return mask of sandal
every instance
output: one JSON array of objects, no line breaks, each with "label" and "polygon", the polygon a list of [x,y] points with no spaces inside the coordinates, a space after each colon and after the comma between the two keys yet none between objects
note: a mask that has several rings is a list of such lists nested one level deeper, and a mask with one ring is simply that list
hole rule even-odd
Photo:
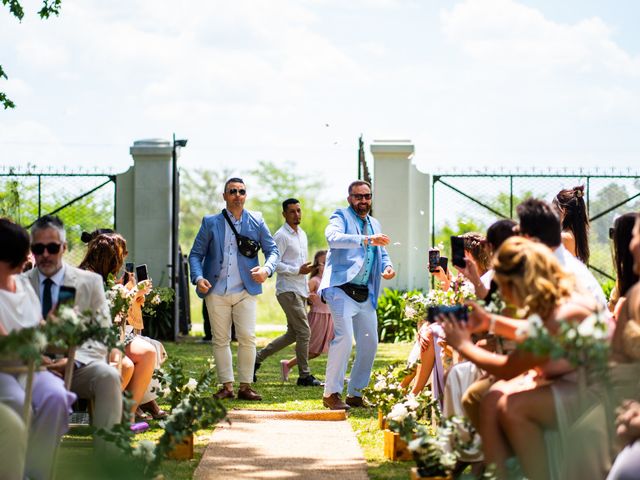
[{"label": "sandal", "polygon": [[150,415],[152,419],[157,420],[166,418],[169,413],[161,409],[155,400],[151,401],[140,405],[139,408],[142,411],[146,412]]},{"label": "sandal", "polygon": [[135,421],[138,422],[145,422],[149,421],[153,419],[153,416],[144,412],[141,408],[140,406],[136,409],[135,414]]}]

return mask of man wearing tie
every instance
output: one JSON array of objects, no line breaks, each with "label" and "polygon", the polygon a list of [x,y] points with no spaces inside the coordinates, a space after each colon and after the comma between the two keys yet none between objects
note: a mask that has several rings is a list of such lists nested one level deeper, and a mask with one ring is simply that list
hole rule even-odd
[{"label": "man wearing tie", "polygon": [[[388,236],[382,233],[380,223],[369,215],[372,197],[370,184],[361,180],[350,183],[348,199],[349,207],[336,210],[331,217],[325,233],[329,246],[324,273],[318,292],[329,306],[333,317],[335,337],[329,346],[323,404],[333,410],[364,406],[361,389],[368,385],[378,343],[376,310],[380,287],[380,278],[391,279],[396,275],[385,248],[390,241]],[[356,342],[356,356],[352,368],[348,385],[346,403],[341,398],[347,366],[351,351],[353,336]]]},{"label": "man wearing tie", "polygon": [[[47,215],[37,220],[31,230],[32,243],[31,248],[35,258],[35,268],[25,273],[41,302],[43,318],[46,318],[52,307],[57,304],[61,285],[76,289],[74,304],[81,311],[89,310],[101,312],[107,318],[111,318],[103,287],[102,279],[99,275],[73,267],[62,261],[63,255],[67,248],[66,233],[62,221],[56,216]],[[75,355],[76,366],[72,379],[71,390],[81,398],[94,399],[93,427],[108,429],[121,421],[122,407],[121,380],[117,369],[107,363],[108,350],[106,346],[96,341],[90,340],[77,347]],[[62,359],[56,369],[63,369],[67,359]],[[96,439],[98,445],[103,445],[104,441]]]}]

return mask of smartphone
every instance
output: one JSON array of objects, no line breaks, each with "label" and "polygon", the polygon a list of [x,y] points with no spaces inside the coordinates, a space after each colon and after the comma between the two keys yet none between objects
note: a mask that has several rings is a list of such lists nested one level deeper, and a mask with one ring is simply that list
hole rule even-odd
[{"label": "smartphone", "polygon": [[123,283],[126,285],[132,277],[135,282],[134,271],[134,264],[131,262],[127,262],[125,265],[125,271],[123,277]]},{"label": "smartphone", "polygon": [[65,305],[70,307],[74,306],[76,294],[76,288],[62,285],[60,288],[59,292],[57,305],[55,307],[56,312],[60,306]]},{"label": "smartphone", "polygon": [[145,264],[141,264],[143,265],[138,265],[135,270],[136,270],[136,274],[137,282],[141,282],[145,280],[148,280],[148,276],[147,265]]},{"label": "smartphone", "polygon": [[445,305],[438,305],[436,306],[428,307],[427,314],[427,321],[431,323],[435,322],[437,318],[440,314],[453,314],[457,321],[465,323],[468,321],[468,307],[465,305],[455,305],[451,306]]},{"label": "smartphone", "polygon": [[444,256],[440,256],[439,263],[439,265],[445,273],[447,272],[448,268],[448,258]]},{"label": "smartphone", "polygon": [[452,259],[452,263],[455,267],[462,268],[466,267],[465,253],[464,246],[464,238],[457,236],[451,236]]},{"label": "smartphone", "polygon": [[129,273],[133,273],[134,271],[134,263],[130,262],[127,262],[125,265],[125,271]]},{"label": "smartphone", "polygon": [[440,250],[436,248],[432,248],[428,250],[429,268],[429,272],[433,273],[439,265],[440,259]]}]

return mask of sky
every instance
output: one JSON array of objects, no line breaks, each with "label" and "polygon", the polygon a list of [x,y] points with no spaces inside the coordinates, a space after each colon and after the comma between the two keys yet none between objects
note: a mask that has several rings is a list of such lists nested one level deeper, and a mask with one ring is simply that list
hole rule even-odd
[{"label": "sky", "polygon": [[270,161],[325,180],[327,198],[342,198],[349,182],[356,177],[358,137],[362,134],[367,148],[374,139],[410,139],[415,146],[414,162],[423,172],[488,169],[637,167],[640,148],[640,33],[635,22],[640,13],[640,3],[635,0],[441,0],[255,0],[170,2],[154,0],[63,0],[61,15],[43,22],[36,16],[40,1],[24,1],[26,16],[20,24],[3,6],[0,12],[0,62],[9,78],[0,85],[18,107],[0,112],[0,167],[34,165],[36,169],[94,169],[113,172],[125,171],[132,162],[128,149],[136,139],[184,137],[190,140],[179,161],[182,168],[230,169],[240,173],[255,167],[258,161]]}]

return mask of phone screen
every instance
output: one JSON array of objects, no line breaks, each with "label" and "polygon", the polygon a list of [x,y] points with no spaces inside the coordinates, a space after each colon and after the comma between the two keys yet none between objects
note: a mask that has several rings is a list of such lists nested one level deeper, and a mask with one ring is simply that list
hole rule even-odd
[{"label": "phone screen", "polygon": [[58,305],[66,305],[73,306],[75,301],[76,292],[76,288],[67,286],[61,286],[58,297]]},{"label": "phone screen", "polygon": [[148,280],[148,276],[147,265],[143,264],[136,267],[136,273],[137,281],[140,282],[145,281],[143,280]]},{"label": "phone screen", "polygon": [[451,236],[452,258],[452,264],[457,267],[461,268],[465,268],[466,264],[464,248],[464,238],[456,236]]}]

